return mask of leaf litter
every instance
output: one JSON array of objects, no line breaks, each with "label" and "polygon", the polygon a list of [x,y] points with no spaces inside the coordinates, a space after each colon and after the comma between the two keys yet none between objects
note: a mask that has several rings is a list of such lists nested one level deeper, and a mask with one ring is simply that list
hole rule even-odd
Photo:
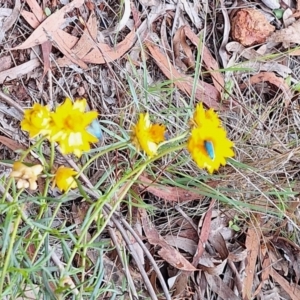
[{"label": "leaf litter", "polygon": [[[297,18],[286,28],[277,29],[265,42],[264,38],[258,42],[265,43],[265,53],[261,54],[262,49],[245,47],[233,51],[227,41],[218,58],[208,38],[203,40],[201,31],[204,21],[196,11],[197,4],[184,1],[177,1],[178,8],[170,3],[164,10],[161,2],[144,3],[144,11],[126,1],[124,12],[119,22],[110,31],[115,33],[128,25],[133,20],[130,32],[122,33],[122,41],[111,44],[97,41],[99,15],[91,1],[89,18],[82,20],[80,36],[75,36],[66,30],[70,23],[65,16],[83,7],[83,1],[76,0],[62,6],[46,18],[40,2],[33,0],[26,0],[31,12],[23,8],[20,13],[24,19],[34,30],[27,39],[17,46],[8,43],[6,39],[9,31],[14,31],[8,18],[2,36],[13,53],[26,49],[30,52],[38,45],[42,46],[44,73],[54,74],[55,65],[50,57],[55,53],[54,47],[62,53],[56,60],[57,66],[71,70],[71,65],[78,65],[83,70],[98,93],[97,85],[98,79],[88,68],[103,67],[107,75],[102,78],[104,83],[112,72],[111,64],[116,72],[115,65],[131,55],[135,60],[135,65],[143,68],[142,46],[147,49],[147,63],[152,63],[165,77],[158,78],[149,73],[149,80],[168,79],[181,91],[180,97],[190,98],[193,94],[197,101],[202,101],[209,107],[225,112],[228,125],[236,130],[237,151],[241,162],[248,162],[252,155],[255,159],[249,163],[257,167],[255,160],[266,166],[260,171],[249,169],[234,173],[234,168],[227,174],[230,178],[207,179],[207,187],[226,192],[226,188],[231,187],[230,198],[243,200],[249,205],[259,203],[274,211],[274,205],[280,204],[272,198],[273,203],[262,198],[257,199],[248,184],[255,183],[259,192],[265,195],[265,183],[259,184],[254,177],[267,178],[276,186],[277,182],[275,177],[296,176],[292,155],[297,156],[297,152],[285,153],[290,143],[286,133],[280,133],[280,126],[270,127],[272,123],[284,125],[280,115],[285,115],[282,109],[277,116],[273,109],[279,102],[287,111],[295,101],[295,94],[287,80],[290,76],[293,82],[297,82],[295,71],[285,60],[268,62],[267,56],[274,54],[274,44],[292,48],[299,44],[297,36],[299,29]],[[299,291],[299,248],[295,242],[282,236],[276,228],[283,228],[289,224],[294,228],[297,223],[297,205],[284,220],[267,215],[267,220],[245,208],[248,217],[238,219],[239,231],[235,232],[230,226],[235,214],[212,197],[195,187],[182,188],[159,179],[151,180],[146,174],[138,178],[137,194],[156,206],[157,218],[142,208],[132,212],[135,218],[132,225],[158,262],[163,264],[168,274],[165,278],[169,283],[170,292],[166,299],[181,297],[200,299],[215,297],[226,299],[276,298],[297,299]],[[221,103],[223,93],[229,78],[236,81],[235,89],[231,92],[251,103],[254,112],[262,110],[271,118],[266,120],[271,132],[260,133],[265,129],[250,113],[240,118],[228,109],[232,103]],[[5,88],[8,82],[13,83],[27,75],[25,82],[29,83],[32,71],[42,65],[39,59],[35,58],[12,68],[10,63],[0,74],[0,82]],[[112,280],[118,287],[122,286],[123,273],[118,254],[109,251],[103,256],[105,273],[103,278],[107,284]],[[89,208],[74,201],[71,207],[64,207],[71,223],[77,226],[76,231],[79,236]],[[1,144],[14,151],[24,146],[16,140],[14,133],[7,130],[1,138]],[[71,94],[81,91],[79,96],[93,91],[80,85],[79,73],[67,78],[72,89]],[[119,114],[113,108],[123,96],[118,85],[112,95],[112,101],[102,106],[113,115]],[[128,234],[145,269],[149,263],[144,251],[132,234]],[[263,104],[257,100],[259,93],[256,86],[263,84],[263,93],[278,97],[281,101],[269,103],[267,98]],[[105,174],[113,179],[121,170],[109,170],[111,165],[104,161],[97,166],[104,169],[95,175]],[[200,52],[202,72],[208,75],[194,79],[192,75],[196,68],[198,51]],[[229,70],[221,71],[221,61],[224,67],[251,68],[245,79],[245,72],[233,73]],[[161,293],[161,286],[155,282],[159,275],[148,268],[152,283],[156,292]],[[118,230],[109,228],[107,238],[114,232],[122,249],[126,247]],[[142,277],[131,267],[127,277],[142,282]],[[97,261],[99,254],[89,250],[87,256],[94,265]],[[19,7],[16,1],[15,9],[6,12],[5,17],[12,15],[15,22],[19,22],[15,13]],[[230,9],[221,1],[220,15],[227,16]],[[249,148],[241,143],[239,135],[243,138],[250,134]],[[109,157],[108,161],[122,161],[121,157]],[[273,160],[273,168],[277,167],[277,175],[270,174]],[[76,260],[79,268],[83,262],[80,254]],[[172,207],[179,204],[184,215]],[[170,173],[162,171],[160,176],[169,178]],[[228,19],[224,18],[229,41]],[[273,146],[265,151],[264,143],[269,143]],[[273,156],[280,160],[280,164],[274,165]],[[107,85],[104,90],[107,94],[113,85]],[[260,59],[266,59],[257,66],[252,65]],[[86,238],[88,243],[93,233],[92,229]],[[13,101],[25,105],[16,96]],[[1,128],[12,128],[1,122]],[[158,110],[162,108],[161,103],[156,103]],[[40,101],[36,95],[31,94],[32,98]],[[260,146],[264,151],[253,151]],[[276,137],[282,142],[275,145]],[[205,12],[209,15],[208,3]],[[149,19],[145,18],[145,12],[149,14]],[[193,92],[194,82],[198,84]],[[248,128],[254,128],[253,133]]]}]

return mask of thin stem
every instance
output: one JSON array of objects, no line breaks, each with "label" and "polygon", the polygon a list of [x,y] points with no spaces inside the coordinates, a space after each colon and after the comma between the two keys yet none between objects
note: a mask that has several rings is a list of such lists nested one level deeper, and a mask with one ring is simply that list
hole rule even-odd
[{"label": "thin stem", "polygon": [[32,145],[27,149],[25,150],[27,151],[22,152],[22,154],[19,161],[23,162],[23,161],[25,158],[30,152],[31,151],[35,148],[37,147],[38,149],[39,145],[47,138],[44,136],[40,138],[37,142]]},{"label": "thin stem", "polygon": [[3,204],[8,195],[10,195],[8,192],[14,179],[15,178],[10,178],[3,193],[3,194],[2,200]]},{"label": "thin stem", "polygon": [[110,213],[102,224],[99,230],[89,242],[91,245],[94,241],[102,232],[109,222],[110,218],[119,205],[120,204],[130,188],[135,182],[140,175],[144,170],[148,164],[145,164],[134,170],[117,183],[115,187],[106,195],[97,200],[100,205],[95,207],[94,211],[91,215],[89,219],[84,225],[81,230],[81,234],[77,242],[77,246],[75,246],[71,254],[67,265],[66,270],[69,270],[70,268],[78,247],[82,247],[82,241],[86,233],[90,227],[92,223],[100,214],[101,210],[103,207],[104,203],[108,202],[112,197],[121,184],[128,180],[131,176],[135,175],[131,182],[127,184],[125,188],[123,188],[121,193],[118,195],[118,199],[114,205]]},{"label": "thin stem", "polygon": [[[6,256],[4,264],[1,272],[2,274],[2,276],[0,276],[0,295],[4,294],[3,293],[4,282],[6,277],[5,275],[7,271],[11,257],[12,252],[15,242],[17,234],[18,229],[21,221],[22,219],[21,214],[18,210],[18,214],[17,218],[10,224],[13,224],[13,232],[12,232],[8,250],[6,254]],[[15,202],[17,202],[17,198],[18,199],[16,196]]]},{"label": "thin stem", "polygon": [[86,162],[83,166],[78,173],[79,174],[75,177],[77,178],[83,174],[83,172],[91,163],[107,153],[108,153],[115,150],[119,150],[122,148],[127,146],[128,144],[128,142],[121,142],[123,143],[118,143],[111,146],[98,153]]},{"label": "thin stem", "polygon": [[53,142],[51,142],[51,152],[49,166],[49,170],[52,170],[53,164],[54,166],[55,152],[55,143]]}]

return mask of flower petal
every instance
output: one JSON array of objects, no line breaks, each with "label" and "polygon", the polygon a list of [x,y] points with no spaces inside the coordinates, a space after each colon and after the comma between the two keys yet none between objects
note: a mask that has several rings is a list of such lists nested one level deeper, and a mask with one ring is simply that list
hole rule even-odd
[{"label": "flower petal", "polygon": [[29,134],[30,138],[34,138],[36,136],[40,134],[44,135],[48,135],[49,134],[49,130],[50,124],[52,120],[50,111],[48,107],[35,103],[31,109],[26,109],[24,113],[24,117],[22,121],[21,122],[21,126],[22,130],[29,132]]},{"label": "flower petal", "polygon": [[97,118],[98,114],[96,111],[85,112],[86,104],[87,104],[86,99],[75,100],[74,105],[68,97],[63,104],[59,106],[53,114],[53,126],[51,126],[50,140],[58,142],[59,145],[63,154],[73,153],[79,157],[83,154],[82,153],[90,150],[90,143],[94,143],[98,141],[96,137],[88,132],[87,131],[89,125]]},{"label": "flower petal", "polygon": [[56,172],[54,180],[54,182],[61,191],[66,191],[69,189],[76,188],[77,186],[77,184],[73,176],[77,175],[77,172],[70,168],[62,166],[60,166]]},{"label": "flower petal", "polygon": [[[224,128],[220,127],[211,127],[208,123],[200,127],[192,128],[191,135],[188,141],[187,148],[191,155],[193,159],[200,168],[205,168],[211,173],[214,171],[219,169],[220,165],[225,165],[226,163],[225,157],[226,158],[235,156],[232,148],[233,144],[226,136],[226,132]],[[213,156],[209,152],[207,148],[207,142],[209,142],[214,152]]]},{"label": "flower petal", "polygon": [[148,113],[144,113],[139,115],[139,119],[135,126],[133,126],[133,132],[132,141],[136,146],[139,150],[141,148],[150,157],[151,157],[157,154],[158,144],[165,140],[164,132],[165,134],[165,126],[157,124],[151,124]]},{"label": "flower petal", "polygon": [[210,123],[211,125],[216,127],[221,126],[221,122],[217,114],[213,109],[205,110],[203,106],[203,103],[198,103],[195,110],[193,118],[193,123],[197,126],[199,127],[205,124],[206,123]]}]

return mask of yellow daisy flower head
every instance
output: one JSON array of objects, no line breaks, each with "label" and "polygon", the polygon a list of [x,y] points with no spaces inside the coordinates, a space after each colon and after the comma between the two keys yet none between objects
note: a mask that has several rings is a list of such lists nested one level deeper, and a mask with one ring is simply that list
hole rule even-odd
[{"label": "yellow daisy flower head", "polygon": [[232,148],[234,146],[233,142],[229,140],[226,136],[226,132],[224,128],[220,127],[213,127],[206,123],[200,127],[196,127],[191,130],[191,135],[188,141],[187,148],[191,155],[193,159],[200,168],[206,168],[210,174],[214,172],[212,171],[219,170],[220,165],[226,165],[226,158],[232,157],[234,156],[234,152]]},{"label": "yellow daisy flower head", "polygon": [[44,135],[48,135],[49,133],[49,129],[51,121],[51,114],[49,109],[48,106],[43,106],[39,104],[35,103],[31,109],[26,109],[24,113],[24,117],[22,121],[21,122],[21,126],[22,130],[29,132],[30,139],[31,138],[33,138],[40,134]]},{"label": "yellow daisy flower head", "polygon": [[43,170],[43,166],[38,164],[33,166],[29,167],[18,161],[14,162],[12,170],[9,177],[17,179],[17,188],[21,189],[22,188],[28,188],[31,190],[36,190],[37,188],[37,179],[38,175],[40,175]]},{"label": "yellow daisy flower head", "polygon": [[198,127],[202,126],[205,123],[211,123],[211,126],[217,126],[215,127],[221,126],[221,122],[217,113],[212,109],[205,110],[203,106],[203,103],[198,103],[195,110],[193,117],[193,124]]},{"label": "yellow daisy flower head", "polygon": [[51,125],[50,140],[58,142],[59,145],[63,154],[73,153],[79,157],[82,155],[82,152],[86,152],[90,150],[90,143],[94,143],[98,141],[96,137],[87,131],[87,127],[97,118],[98,113],[95,111],[85,112],[86,106],[87,104],[86,99],[78,99],[73,104],[70,98],[66,98],[64,103],[58,107],[52,115],[53,124]]},{"label": "yellow daisy flower head", "polygon": [[77,175],[78,173],[74,170],[71,168],[60,166],[57,170],[55,174],[53,185],[55,185],[63,192],[69,190],[67,189],[72,189],[77,187],[77,183],[74,178],[73,176]]},{"label": "yellow daisy flower head", "polygon": [[148,113],[142,113],[139,115],[139,119],[136,125],[133,126],[133,134],[132,138],[133,142],[138,149],[142,149],[150,157],[151,157],[157,154],[158,144],[164,141],[165,137],[164,135],[166,130],[165,126],[157,124],[151,124]]}]

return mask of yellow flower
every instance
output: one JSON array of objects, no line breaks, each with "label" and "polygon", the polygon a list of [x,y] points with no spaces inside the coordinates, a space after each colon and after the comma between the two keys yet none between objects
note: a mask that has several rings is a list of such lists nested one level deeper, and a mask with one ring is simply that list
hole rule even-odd
[{"label": "yellow flower", "polygon": [[210,123],[211,125],[216,127],[221,126],[221,122],[216,112],[212,109],[205,110],[202,103],[197,104],[194,114],[192,122],[193,120],[194,125],[199,127],[203,125],[205,123]]},{"label": "yellow flower", "polygon": [[77,186],[77,184],[73,176],[77,175],[77,172],[70,168],[62,166],[60,166],[57,170],[54,179],[54,185],[56,185],[62,192],[72,188],[76,188]]},{"label": "yellow flower", "polygon": [[49,134],[49,128],[51,120],[51,115],[48,107],[36,103],[31,109],[26,109],[24,113],[24,118],[21,123],[21,127],[23,131],[28,131],[31,139],[40,134],[45,135]]},{"label": "yellow flower", "polygon": [[12,171],[10,175],[10,177],[18,179],[17,180],[17,188],[21,189],[22,188],[28,188],[32,190],[36,190],[37,189],[37,185],[36,180],[37,182],[37,176],[41,174],[43,167],[42,165],[35,165],[31,167],[29,167],[18,161],[14,162]]},{"label": "yellow flower", "polygon": [[234,144],[226,136],[226,132],[224,128],[220,127],[213,127],[206,123],[200,127],[192,128],[191,135],[188,141],[187,148],[191,155],[193,159],[200,168],[206,168],[210,174],[214,172],[212,171],[218,170],[220,166],[226,164],[225,158],[231,157],[235,156],[232,148]]},{"label": "yellow flower", "polygon": [[139,150],[139,148],[145,151],[148,156],[151,157],[157,154],[158,144],[164,141],[165,139],[164,135],[165,131],[165,126],[157,124],[151,124],[148,113],[142,113],[139,115],[139,119],[136,125],[133,126],[133,142]]},{"label": "yellow flower", "polygon": [[86,152],[90,150],[90,143],[94,143],[98,141],[98,139],[87,131],[87,128],[97,116],[97,112],[95,111],[85,112],[86,104],[86,99],[80,99],[72,103],[70,98],[66,98],[65,102],[56,109],[56,110],[52,115],[53,124],[51,124],[50,140],[58,142],[60,147],[63,154],[73,153],[79,157],[82,155],[82,152]]}]

